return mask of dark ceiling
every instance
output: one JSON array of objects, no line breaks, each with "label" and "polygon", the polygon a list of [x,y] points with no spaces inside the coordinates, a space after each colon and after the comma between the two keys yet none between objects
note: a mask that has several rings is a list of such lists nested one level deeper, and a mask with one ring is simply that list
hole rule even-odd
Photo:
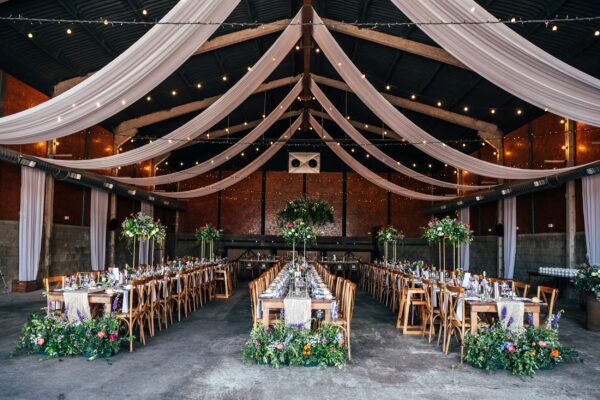
[{"label": "dark ceiling", "polygon": [[[442,100],[444,109],[465,114],[464,107],[469,107],[468,115],[497,124],[505,132],[509,132],[544,112],[514,97],[470,71],[334,32],[335,37],[358,67],[376,87],[383,91],[390,85],[390,93],[406,98],[415,92],[419,101],[432,105]],[[31,24],[0,22],[0,67],[20,79],[49,94],[58,82],[98,70],[140,38],[150,28],[141,26]],[[278,33],[192,57],[150,93],[151,102],[144,98],[102,124],[111,130],[122,121],[222,93],[232,86],[274,41]],[[113,20],[158,20],[175,5],[176,0],[9,0],[0,3],[0,16],[19,15],[39,18]],[[517,25],[512,28],[549,53],[595,77],[600,77],[600,38],[593,36],[597,26],[587,21],[560,25],[556,33],[544,24]],[[578,0],[479,0],[478,2],[498,18],[545,19],[557,16],[600,16],[600,1]],[[380,22],[400,22],[409,20],[388,0],[313,0],[313,4],[320,16],[339,21]],[[292,17],[301,8],[301,0],[242,0],[227,22],[269,22]],[[482,145],[475,131],[405,110],[408,117],[431,134],[465,151],[474,151]],[[287,94],[288,86],[253,95],[215,129],[258,119],[264,112],[268,113]],[[326,93],[342,112],[346,112],[354,120],[377,126],[383,125],[354,95],[324,87]],[[227,139],[211,143],[205,142],[174,152],[168,165],[181,169],[221,151],[227,146]],[[417,168],[427,172],[430,162],[435,170],[441,166],[411,146],[388,139],[379,143],[382,149],[407,165],[417,163]],[[340,170],[344,168],[332,153],[319,144],[312,132],[300,132],[287,148],[291,151],[322,151],[323,170]],[[139,145],[170,132],[197,114],[190,114],[141,129],[134,144]],[[264,148],[270,139],[280,136],[290,121],[279,121],[265,137],[265,141],[223,167],[236,170]],[[302,73],[303,63],[301,51],[292,51],[267,81]],[[416,27],[389,27],[381,25],[379,31],[431,45],[436,44]],[[331,78],[340,79],[322,54],[312,51],[311,72]],[[282,152],[267,164],[269,169],[286,169],[286,152]],[[357,149],[355,153],[372,169],[384,172],[386,168]],[[337,138],[342,139],[344,135],[336,126],[325,121],[325,127]],[[237,29],[227,27],[218,29],[217,36]],[[451,141],[468,141],[464,147]],[[247,132],[232,135],[231,141]],[[491,108],[498,110],[494,115],[489,114]],[[225,83],[221,78],[224,74],[229,78]],[[72,28],[72,34],[65,33],[67,28]],[[302,107],[297,101],[292,108]],[[516,109],[524,111],[517,116]]]}]

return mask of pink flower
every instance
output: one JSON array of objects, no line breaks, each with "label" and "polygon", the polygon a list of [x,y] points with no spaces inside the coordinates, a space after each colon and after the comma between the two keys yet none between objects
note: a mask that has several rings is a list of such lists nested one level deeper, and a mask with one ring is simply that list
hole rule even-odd
[{"label": "pink flower", "polygon": [[42,346],[44,345],[45,341],[45,339],[41,337],[37,339],[37,345]]},{"label": "pink flower", "polygon": [[282,350],[284,347],[283,343],[279,343],[276,345],[276,349],[278,350]]},{"label": "pink flower", "polygon": [[114,332],[116,333],[110,333],[108,336],[110,341],[116,341],[118,337],[118,333]]},{"label": "pink flower", "polygon": [[99,331],[97,334],[97,336],[101,339],[105,338],[106,337],[106,333],[103,331]]},{"label": "pink flower", "polygon": [[287,225],[289,229],[290,227],[290,229],[294,227],[294,224],[292,223],[287,223],[289,224]]},{"label": "pink flower", "polygon": [[506,348],[509,353],[513,353],[515,350],[515,348],[513,344],[511,343],[506,346]]},{"label": "pink flower", "polygon": [[538,343],[540,347],[545,347],[547,346],[547,342],[545,341],[539,341]]},{"label": "pink flower", "polygon": [[466,226],[466,228],[470,229],[470,224],[468,223],[464,225]]}]

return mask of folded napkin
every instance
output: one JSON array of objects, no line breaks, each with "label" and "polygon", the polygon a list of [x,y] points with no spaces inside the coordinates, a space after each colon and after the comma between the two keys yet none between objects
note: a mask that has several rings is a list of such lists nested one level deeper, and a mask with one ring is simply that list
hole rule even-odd
[{"label": "folded napkin", "polygon": [[88,291],[73,291],[71,292],[64,292],[63,297],[64,295],[65,308],[68,320],[72,322],[77,323],[81,322],[85,319],[91,318],[91,314],[90,309],[88,298]]},{"label": "folded napkin", "polygon": [[523,328],[524,310],[524,303],[521,301],[505,301],[501,300],[497,302],[498,312],[501,324],[510,331],[514,331]]},{"label": "folded napkin", "polygon": [[285,321],[286,325],[302,326],[306,329],[310,328],[311,318],[311,299],[308,297],[291,297],[289,296],[284,299]]}]

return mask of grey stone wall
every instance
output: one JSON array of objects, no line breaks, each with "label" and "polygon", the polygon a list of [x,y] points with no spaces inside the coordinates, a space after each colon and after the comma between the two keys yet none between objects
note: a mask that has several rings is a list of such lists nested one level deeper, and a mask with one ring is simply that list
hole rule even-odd
[{"label": "grey stone wall", "polygon": [[[17,221],[0,221],[0,270],[4,275],[7,285],[10,287],[12,279],[18,279],[18,259],[19,225]],[[0,292],[4,290],[3,284],[0,279]]]},{"label": "grey stone wall", "polygon": [[87,271],[91,270],[90,252],[90,228],[86,226],[74,226],[54,224],[50,246],[51,246],[51,253],[50,275],[61,275],[72,274],[81,271]]}]

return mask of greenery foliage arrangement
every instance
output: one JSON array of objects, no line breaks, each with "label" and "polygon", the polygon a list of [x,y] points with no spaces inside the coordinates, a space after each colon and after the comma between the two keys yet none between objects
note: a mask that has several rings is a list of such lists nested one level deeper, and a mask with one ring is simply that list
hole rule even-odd
[{"label": "greenery foliage arrangement", "polygon": [[424,232],[423,237],[427,239],[430,244],[440,242],[442,239],[447,240],[451,243],[463,243],[468,244],[473,241],[473,232],[470,228],[470,224],[465,224],[461,222],[456,218],[451,218],[447,216],[441,219],[434,218],[429,221],[427,226],[423,228]]},{"label": "greenery foliage arrangement", "polygon": [[331,323],[323,323],[322,328],[316,331],[285,325],[284,321],[279,321],[266,329],[262,323],[257,323],[251,332],[250,337],[244,346],[242,352],[242,361],[247,364],[251,362],[268,365],[277,368],[283,365],[310,366],[324,367],[335,366],[341,368],[346,364],[346,344],[344,340],[344,336],[339,327]]},{"label": "greenery foliage arrangement", "polygon": [[53,315],[41,316],[37,313],[33,313],[26,324],[22,328],[22,334],[17,343],[17,349],[45,355],[51,357],[78,356],[84,356],[91,360],[99,357],[107,358],[119,352],[122,341],[129,341],[129,336],[119,334],[119,321],[113,316],[106,316],[96,319],[81,319],[76,323],[68,321],[65,317]]},{"label": "greenery foliage arrangement", "polygon": [[560,318],[560,313],[550,317],[545,326],[536,329],[532,325],[517,332],[512,332],[501,323],[496,324],[489,328],[480,328],[477,336],[467,334],[465,341],[465,361],[475,367],[484,369],[489,372],[499,369],[509,370],[513,375],[526,376],[533,376],[538,369],[552,369],[566,361],[580,361],[579,354],[572,348],[561,344],[558,337],[558,322]]},{"label": "greenery foliage arrangement", "polygon": [[159,220],[154,221],[152,217],[141,212],[136,213],[131,213],[122,223],[122,228],[121,237],[129,240],[132,239],[149,239],[154,238],[158,240],[162,237],[166,236],[166,228],[162,225],[161,225]]},{"label": "greenery foliage arrangement", "polygon": [[600,266],[582,266],[578,268],[577,274],[575,278],[575,286],[579,291],[584,293],[588,295],[595,296],[600,298]]},{"label": "greenery foliage arrangement", "polygon": [[392,226],[389,225],[384,228],[380,229],[377,234],[378,242],[382,243],[387,242],[400,240],[404,239],[403,233]]},{"label": "greenery foliage arrangement", "polygon": [[286,202],[288,203],[278,212],[277,216],[280,227],[283,227],[292,221],[303,221],[305,224],[317,227],[333,222],[333,207],[325,202],[303,198]]},{"label": "greenery foliage arrangement", "polygon": [[201,240],[210,241],[214,241],[219,240],[221,232],[214,225],[207,223],[202,227],[196,230],[195,236],[198,241],[203,241]]},{"label": "greenery foliage arrangement", "polygon": [[312,226],[305,223],[301,220],[296,220],[298,221],[288,223],[281,228],[281,235],[287,242],[292,243],[303,242],[304,240],[307,244],[315,242],[317,238],[317,234],[316,229]]}]

